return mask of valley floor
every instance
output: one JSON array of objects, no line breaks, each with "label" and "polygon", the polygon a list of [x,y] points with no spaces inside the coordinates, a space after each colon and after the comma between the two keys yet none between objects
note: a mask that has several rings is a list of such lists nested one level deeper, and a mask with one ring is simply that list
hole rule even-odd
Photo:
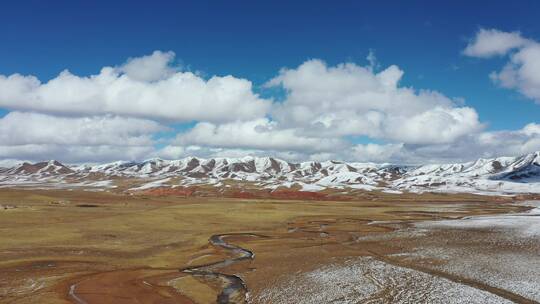
[{"label": "valley floor", "polygon": [[468,195],[422,194],[384,195],[347,201],[311,201],[275,199],[241,199],[136,195],[88,191],[0,189],[0,303],[116,303],[479,303],[540,303],[540,220],[537,210],[511,199]]}]

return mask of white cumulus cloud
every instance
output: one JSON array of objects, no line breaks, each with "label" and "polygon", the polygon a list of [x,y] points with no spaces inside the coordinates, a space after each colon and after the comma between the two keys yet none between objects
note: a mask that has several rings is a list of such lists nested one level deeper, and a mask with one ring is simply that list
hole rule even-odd
[{"label": "white cumulus cloud", "polygon": [[70,145],[117,145],[130,146],[153,145],[152,137],[153,133],[166,130],[165,127],[153,121],[135,118],[127,118],[114,116],[70,117],[58,117],[44,114],[19,112],[10,112],[4,117],[0,119],[0,142],[5,145],[47,144]]},{"label": "white cumulus cloud", "polygon": [[230,148],[254,149],[286,151],[302,151],[306,152],[311,151],[331,150],[338,149],[346,145],[344,141],[339,138],[328,138],[324,140],[314,137],[308,137],[299,135],[297,130],[293,129],[281,128],[277,123],[266,118],[262,118],[257,120],[242,122],[236,122],[217,125],[206,122],[199,123],[193,128],[187,132],[178,136],[177,140],[178,144],[185,145],[194,145],[211,147]]},{"label": "white cumulus cloud", "polygon": [[22,160],[42,161],[54,159],[69,163],[98,162],[107,162],[121,160],[141,160],[155,152],[153,146],[130,146],[108,145],[94,145],[90,146],[80,145],[39,144],[27,144],[25,145],[0,145],[0,158]]},{"label": "white cumulus cloud", "polygon": [[79,115],[92,115],[111,114],[182,122],[195,120],[221,122],[225,121],[246,120],[264,116],[270,107],[270,102],[259,98],[252,90],[252,83],[245,79],[236,78],[232,76],[213,76],[206,80],[191,72],[181,72],[170,66],[174,53],[155,52],[151,55],[128,60],[125,64],[119,67],[103,67],[99,74],[88,76],[77,76],[66,70],[60,73],[57,77],[46,82],[41,82],[36,76],[25,76],[18,74],[8,75],[0,75],[0,106],[8,109]]},{"label": "white cumulus cloud", "polygon": [[139,57],[131,58],[123,65],[117,68],[117,70],[123,73],[132,79],[147,82],[162,80],[167,78],[178,72],[178,69],[169,64],[175,59],[175,53],[171,51],[167,52],[155,51],[150,55]]},{"label": "white cumulus cloud", "polygon": [[514,89],[523,94],[523,95],[540,103],[540,43],[534,40],[523,38],[519,32],[505,32],[493,29],[487,30],[482,28],[476,35],[473,41],[468,45],[464,51],[465,55],[477,57],[489,57],[495,55],[509,55],[509,60],[505,66],[499,71],[492,72],[489,77],[497,84],[505,88]]},{"label": "white cumulus cloud", "polygon": [[288,92],[283,104],[275,104],[273,114],[274,118],[284,126],[299,128],[304,133],[314,136],[364,136],[417,144],[451,142],[462,136],[475,132],[482,128],[476,112],[473,108],[458,106],[456,102],[436,91],[424,90],[417,91],[412,88],[399,86],[404,71],[393,65],[376,74],[370,66],[362,67],[352,63],[340,64],[336,66],[329,66],[321,60],[308,60],[295,69],[283,69],[278,76],[268,82],[266,86],[281,86]]},{"label": "white cumulus cloud", "polygon": [[15,111],[9,113],[0,119],[0,158],[11,159],[45,160],[54,159],[71,162],[126,160],[141,159],[154,152],[155,141],[152,136],[157,132],[169,130],[155,121],[135,118],[112,116],[66,117],[51,116],[46,114],[19,112]]},{"label": "white cumulus cloud", "polygon": [[485,29],[481,28],[476,34],[473,40],[471,40],[463,52],[465,55],[475,57],[481,57],[485,58],[497,55],[503,55],[513,49],[521,47],[530,43],[530,41],[522,37],[521,32],[506,32],[495,29]]}]

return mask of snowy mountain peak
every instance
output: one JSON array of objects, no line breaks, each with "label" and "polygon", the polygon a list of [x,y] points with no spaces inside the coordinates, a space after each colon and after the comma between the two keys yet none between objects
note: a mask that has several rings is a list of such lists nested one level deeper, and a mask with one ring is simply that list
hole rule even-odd
[{"label": "snowy mountain peak", "polygon": [[253,183],[262,188],[290,187],[296,185],[311,191],[329,188],[344,188],[368,190],[397,191],[493,192],[502,193],[540,192],[540,152],[536,152],[517,157],[501,157],[489,159],[480,159],[466,163],[432,164],[417,166],[331,161],[318,162],[314,161],[295,163],[271,157],[213,158],[207,159],[191,157],[175,160],[166,160],[158,158],[147,159],[141,162],[120,161],[102,164],[88,164],[68,166],[54,160],[32,164],[24,163],[0,171],[0,186],[8,186],[23,183],[52,183],[68,179],[82,185],[92,182],[123,178],[137,179],[144,183],[151,183],[150,186],[165,186],[155,180],[169,180],[176,177],[178,186],[200,184],[221,185],[220,181],[231,180]]}]

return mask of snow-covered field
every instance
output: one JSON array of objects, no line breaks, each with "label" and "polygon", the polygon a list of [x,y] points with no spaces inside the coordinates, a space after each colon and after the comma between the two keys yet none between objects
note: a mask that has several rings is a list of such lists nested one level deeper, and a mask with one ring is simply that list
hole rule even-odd
[{"label": "snow-covered field", "polygon": [[441,258],[445,263],[437,268],[446,272],[473,279],[491,286],[504,289],[540,303],[540,202],[528,202],[527,204],[536,207],[527,213],[472,217],[456,220],[417,223],[418,227],[432,231],[436,236],[445,238],[449,245],[442,246],[434,242],[424,243],[414,255]]},{"label": "snow-covered field", "polygon": [[540,243],[540,202],[527,202],[526,204],[535,207],[525,213],[470,217],[454,220],[449,220],[433,221],[417,223],[416,226],[421,228],[438,229],[445,229],[466,230],[474,229],[481,230],[487,230],[498,233],[498,237],[507,237],[514,240],[518,239],[527,240],[536,240]]},{"label": "snow-covered field", "polygon": [[390,233],[384,233],[359,240],[360,247],[363,241],[383,241],[402,248],[402,252],[384,257],[356,257],[325,265],[313,270],[286,277],[256,295],[256,302],[261,303],[513,303],[512,299],[529,303],[540,302],[540,202],[526,202],[535,209],[523,213],[468,217],[463,219],[420,222],[411,227]]},{"label": "snow-covered field", "polygon": [[358,303],[486,303],[512,303],[512,302],[491,293],[422,272],[385,263],[369,257],[350,259],[339,264],[331,264],[286,280],[279,285],[266,290],[255,299],[257,303],[337,303],[341,304]]}]

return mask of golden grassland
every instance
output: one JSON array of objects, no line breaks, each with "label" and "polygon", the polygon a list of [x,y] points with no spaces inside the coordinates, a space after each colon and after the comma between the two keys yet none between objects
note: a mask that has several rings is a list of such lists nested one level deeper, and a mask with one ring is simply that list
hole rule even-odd
[{"label": "golden grassland", "polygon": [[374,243],[361,247],[354,244],[354,238],[372,233],[384,233],[388,228],[369,224],[375,221],[412,221],[517,211],[522,208],[510,204],[511,200],[469,195],[409,194],[396,195],[380,193],[360,195],[347,201],[299,201],[268,199],[250,199],[130,195],[120,193],[56,190],[32,190],[0,189],[0,205],[13,207],[0,210],[0,303],[79,303],[69,293],[70,287],[78,284],[79,296],[86,303],[196,303],[215,303],[221,287],[219,283],[182,274],[180,268],[223,260],[230,253],[210,245],[207,240],[214,234],[254,233],[266,237],[231,237],[231,241],[253,251],[257,255],[253,261],[239,263],[226,267],[222,272],[242,274],[250,290],[256,292],[283,273],[309,268],[339,256],[365,255],[375,251],[380,255],[397,250],[386,244]]}]

